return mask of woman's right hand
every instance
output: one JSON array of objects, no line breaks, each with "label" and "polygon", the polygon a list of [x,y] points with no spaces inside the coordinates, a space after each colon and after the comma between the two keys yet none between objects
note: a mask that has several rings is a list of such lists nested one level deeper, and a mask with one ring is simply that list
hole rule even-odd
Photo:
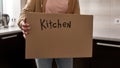
[{"label": "woman's right hand", "polygon": [[20,23],[23,34],[24,37],[27,38],[25,37],[29,34],[30,26],[26,21],[26,19],[22,21],[20,22],[22,23]]}]

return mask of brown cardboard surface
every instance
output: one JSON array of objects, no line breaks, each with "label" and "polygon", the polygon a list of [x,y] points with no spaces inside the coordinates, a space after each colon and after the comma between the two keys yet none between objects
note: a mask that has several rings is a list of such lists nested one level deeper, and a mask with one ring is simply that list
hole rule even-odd
[{"label": "brown cardboard surface", "polygon": [[32,13],[32,12],[27,14],[27,22],[30,23],[31,29],[29,33],[31,33],[27,36],[26,41],[26,58],[70,58],[87,57],[92,57],[92,38],[93,20],[93,16],[89,15],[82,15],[64,14],[48,14]]}]

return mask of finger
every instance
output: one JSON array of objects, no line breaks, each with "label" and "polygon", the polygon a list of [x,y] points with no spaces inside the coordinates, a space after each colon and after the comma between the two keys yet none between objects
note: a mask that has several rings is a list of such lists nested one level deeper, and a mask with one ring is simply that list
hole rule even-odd
[{"label": "finger", "polygon": [[22,29],[25,30],[30,30],[30,26],[22,26]]},{"label": "finger", "polygon": [[29,26],[31,26],[26,22],[26,18],[25,20],[21,21],[21,25],[26,27]]},{"label": "finger", "polygon": [[29,33],[30,32],[22,31],[25,36],[27,36]]},{"label": "finger", "polygon": [[28,23],[26,21],[27,19],[26,18],[22,21],[24,21],[24,23]]},{"label": "finger", "polygon": [[21,29],[25,32],[29,32],[30,29],[28,28],[23,28]]},{"label": "finger", "polygon": [[24,27],[28,27],[31,26],[27,23],[23,23],[22,26]]},{"label": "finger", "polygon": [[26,23],[25,25],[23,22],[22,26],[22,30],[30,30],[30,28],[29,24]]},{"label": "finger", "polygon": [[26,35],[24,34],[23,35],[23,36],[26,40]]},{"label": "finger", "polygon": [[24,32],[25,36],[26,35],[30,34],[28,32]]}]

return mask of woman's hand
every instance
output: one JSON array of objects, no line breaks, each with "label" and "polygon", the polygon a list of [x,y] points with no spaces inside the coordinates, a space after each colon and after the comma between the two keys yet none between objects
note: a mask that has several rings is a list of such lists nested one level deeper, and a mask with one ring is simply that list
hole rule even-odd
[{"label": "woman's hand", "polygon": [[24,35],[22,35],[26,38],[27,35],[29,34],[30,26],[26,21],[26,19],[22,21],[20,22],[22,23],[20,23],[22,31]]}]

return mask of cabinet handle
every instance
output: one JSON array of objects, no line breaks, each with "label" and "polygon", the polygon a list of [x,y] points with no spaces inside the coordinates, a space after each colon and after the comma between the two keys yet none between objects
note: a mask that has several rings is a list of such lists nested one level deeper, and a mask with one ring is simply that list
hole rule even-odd
[{"label": "cabinet handle", "polygon": [[120,48],[120,45],[111,44],[107,43],[99,43],[98,41],[97,45],[108,46],[112,47],[116,47]]},{"label": "cabinet handle", "polygon": [[0,38],[3,40],[13,38],[18,36],[16,35],[10,35],[12,36],[7,36]]}]

